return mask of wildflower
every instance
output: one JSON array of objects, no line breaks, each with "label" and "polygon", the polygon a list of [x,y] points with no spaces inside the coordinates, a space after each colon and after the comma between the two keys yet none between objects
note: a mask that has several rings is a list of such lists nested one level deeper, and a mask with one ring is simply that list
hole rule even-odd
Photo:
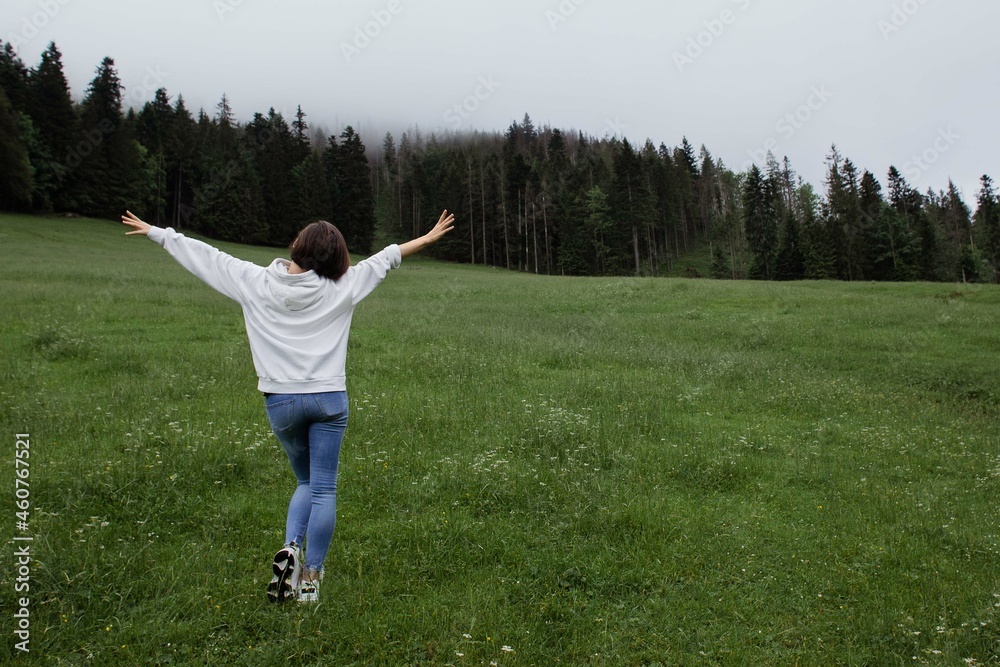
[{"label": "wildflower", "polygon": [[511,653],[515,652],[513,648],[507,645],[501,646],[501,650],[504,652]]}]

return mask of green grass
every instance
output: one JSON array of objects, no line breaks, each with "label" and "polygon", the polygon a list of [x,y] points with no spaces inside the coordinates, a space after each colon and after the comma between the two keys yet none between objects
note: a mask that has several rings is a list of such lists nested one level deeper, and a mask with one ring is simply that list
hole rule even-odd
[{"label": "green grass", "polygon": [[[196,281],[151,242],[125,237],[114,223],[5,216],[0,218],[0,414],[6,535],[14,535],[14,433],[31,433],[31,654],[13,649],[14,558],[0,562],[0,588],[5,628],[0,653],[24,664],[193,665],[983,665],[1000,663],[1000,418],[1000,288],[980,286],[548,278],[418,260],[405,262],[355,313],[349,360],[351,420],[342,456],[338,522],[319,607],[269,606],[264,595],[270,557],[282,541],[285,508],[294,480],[262,410],[238,307]],[[220,245],[240,257],[266,264],[277,250]]]}]

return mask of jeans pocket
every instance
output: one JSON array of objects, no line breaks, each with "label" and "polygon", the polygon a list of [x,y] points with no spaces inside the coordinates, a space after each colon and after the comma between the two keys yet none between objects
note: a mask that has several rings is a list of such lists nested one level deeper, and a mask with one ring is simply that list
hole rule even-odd
[{"label": "jeans pocket", "polygon": [[265,408],[272,430],[276,433],[281,433],[293,430],[295,423],[294,414],[295,398],[288,398],[272,402],[267,402]]},{"label": "jeans pocket", "polygon": [[330,392],[316,395],[317,406],[324,417],[328,420],[342,416],[346,418],[348,410],[348,399],[346,391]]}]

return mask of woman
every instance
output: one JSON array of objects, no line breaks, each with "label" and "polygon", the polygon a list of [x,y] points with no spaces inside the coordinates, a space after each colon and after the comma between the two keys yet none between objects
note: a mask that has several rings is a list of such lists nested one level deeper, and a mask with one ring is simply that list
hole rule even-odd
[{"label": "woman", "polygon": [[[291,260],[276,259],[266,268],[234,258],[206,244],[173,231],[149,225],[128,211],[121,221],[132,228],[126,235],[143,235],[165,248],[181,265],[211,287],[242,305],[253,360],[271,427],[284,448],[298,483],[288,507],[284,547],[273,557],[273,577],[266,592],[273,603],[286,601],[317,602],[324,561],[333,535],[336,518],[336,492],[339,454],[348,416],[345,370],[348,336],[354,307],[377,287],[389,270],[399,267],[401,260],[431,245],[453,229],[454,216],[444,211],[434,228],[424,236],[400,245],[394,244],[352,267],[345,241],[335,226],[324,220],[304,227],[290,247]],[[302,546],[308,547],[303,562]]]}]

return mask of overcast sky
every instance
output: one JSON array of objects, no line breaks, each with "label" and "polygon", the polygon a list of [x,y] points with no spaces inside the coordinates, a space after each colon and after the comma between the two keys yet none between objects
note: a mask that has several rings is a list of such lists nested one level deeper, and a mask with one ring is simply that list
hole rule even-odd
[{"label": "overcast sky", "polygon": [[981,174],[1000,180],[1000,3],[995,0],[552,0],[298,0],[272,3],[264,0],[5,0],[0,9],[0,38],[15,44],[27,66],[34,66],[50,40],[60,47],[74,99],[80,99],[103,56],[114,58],[130,104],[139,107],[162,85],[173,98],[180,92],[193,112],[202,107],[211,112],[225,91],[240,121],[273,107],[290,117],[300,103],[312,124],[338,133],[350,123],[371,143],[415,124],[425,133],[455,129],[503,130],[528,111],[536,124],[674,146],[686,135],[697,148],[702,144],[737,171],[770,148],[821,190],[830,144],[884,182],[889,165],[895,164],[915,187],[941,189],[953,178],[973,208]]}]

